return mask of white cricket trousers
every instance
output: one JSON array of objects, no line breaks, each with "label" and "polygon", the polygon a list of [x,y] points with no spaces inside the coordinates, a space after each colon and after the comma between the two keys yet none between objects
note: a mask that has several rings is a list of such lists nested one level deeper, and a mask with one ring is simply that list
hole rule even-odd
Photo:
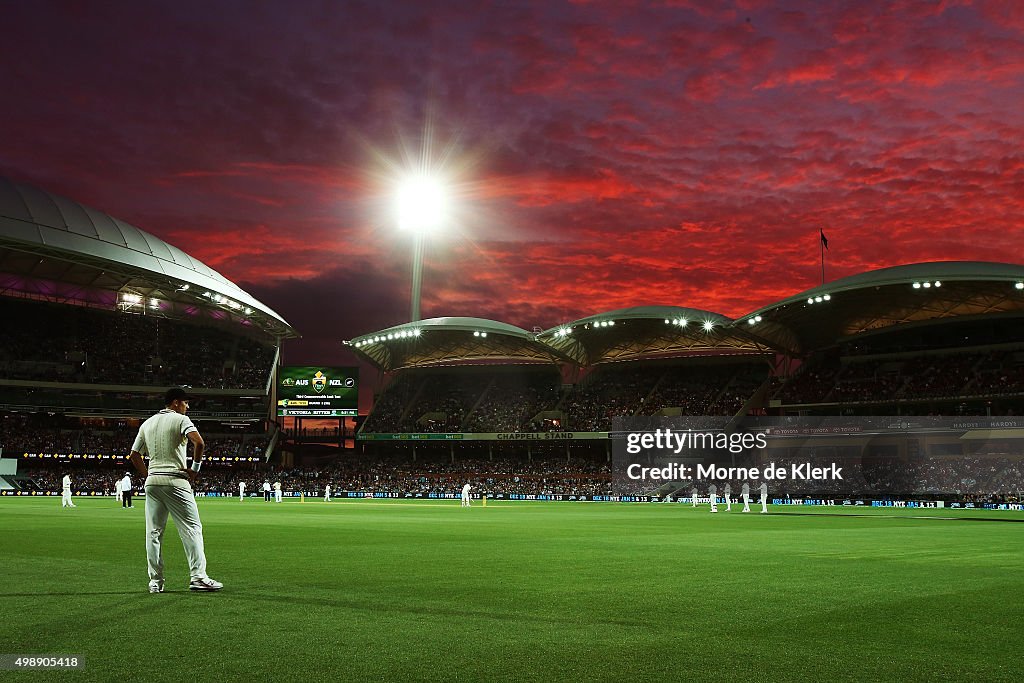
[{"label": "white cricket trousers", "polygon": [[72,495],[70,490],[62,490],[62,507],[73,507],[71,495]]},{"label": "white cricket trousers", "polygon": [[202,525],[192,489],[187,479],[170,476],[150,475],[145,483],[146,501],[146,548],[150,581],[162,581],[164,577],[164,568],[162,556],[162,541],[169,513],[173,519],[181,539],[189,566],[191,579],[195,580],[207,577]]}]

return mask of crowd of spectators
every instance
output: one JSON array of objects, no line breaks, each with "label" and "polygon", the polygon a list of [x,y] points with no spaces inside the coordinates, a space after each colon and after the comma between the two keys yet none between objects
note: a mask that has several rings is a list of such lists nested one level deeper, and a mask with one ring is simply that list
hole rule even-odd
[{"label": "crowd of spectators", "polygon": [[[931,497],[951,496],[965,500],[987,501],[992,500],[1017,501],[1024,492],[1024,462],[1018,457],[958,457],[905,458],[879,457],[840,459],[834,461],[842,467],[843,480],[810,481],[788,479],[771,485],[772,494],[778,497],[820,496],[833,497],[853,495],[883,497],[901,497],[912,495]],[[815,466],[828,466],[833,461],[792,456],[772,458],[775,465],[786,468],[808,462]]]},{"label": "crowd of spectators", "polygon": [[[330,465],[281,469],[258,469],[253,465],[205,467],[196,487],[197,492],[237,495],[239,482],[245,482],[249,494],[261,492],[263,482],[281,482],[283,490],[320,497],[328,483],[334,492],[349,491],[367,494],[457,494],[467,482],[475,492],[490,495],[612,495],[651,494],[654,488],[648,483],[626,481],[619,472],[614,482],[610,463],[579,459],[558,458],[532,461],[498,460],[468,460],[442,463],[393,460],[340,460]],[[1024,462],[1018,457],[971,457],[838,459],[844,479],[833,481],[810,481],[788,480],[768,482],[770,498],[822,497],[826,498],[859,497],[889,498],[912,497],[952,497],[959,500],[1018,502],[1024,489]],[[127,466],[88,466],[56,464],[46,467],[34,467],[19,474],[32,478],[43,490],[57,491],[64,473],[71,474],[75,491],[113,492],[114,481],[123,476]],[[716,480],[719,493],[730,483],[734,499],[738,499],[743,483],[750,483],[752,500],[756,500],[760,480]],[[816,466],[824,465],[824,460],[797,456],[775,456],[771,462],[786,469],[809,461]],[[694,484],[680,482],[676,488],[666,487],[660,494],[672,493],[674,497],[689,496]],[[697,487],[699,495],[707,495],[707,481]],[[135,473],[129,469],[138,486],[142,483]]]},{"label": "crowd of spectators", "polygon": [[878,403],[907,400],[1000,396],[1024,393],[1024,351],[951,352],[899,358],[885,355],[873,361],[868,355],[843,364],[837,356],[822,356],[805,366],[774,395],[784,404],[847,403],[861,402]]},{"label": "crowd of spectators", "polygon": [[[0,446],[6,454],[16,457],[24,453],[64,455],[73,454],[93,454],[118,457],[127,457],[138,431],[138,421],[117,420],[103,428],[94,428],[87,426],[75,426],[66,421],[39,414],[4,414],[0,419]],[[263,457],[269,442],[269,436],[265,434],[244,434],[226,435],[206,430],[204,424],[200,422],[199,426],[206,445],[205,454],[209,457]]]},{"label": "crowd of spectators", "polygon": [[[322,496],[325,485],[330,484],[334,491],[354,491],[369,494],[384,493],[458,494],[465,483],[470,483],[475,493],[538,495],[611,495],[611,475],[608,463],[563,458],[519,462],[506,460],[490,461],[469,460],[445,463],[406,461],[340,461],[328,466],[259,470],[251,466],[211,466],[204,468],[196,486],[196,492],[237,495],[239,482],[245,482],[249,493],[262,491],[263,482],[281,482],[284,491],[302,492],[310,496]],[[55,464],[50,467],[34,467],[18,474],[32,478],[43,490],[58,491],[62,475],[71,474],[74,490],[112,493],[115,481],[125,475],[125,467]]]},{"label": "crowd of spectators", "polygon": [[[269,380],[275,354],[274,347],[218,329],[159,317],[19,300],[0,298],[0,311],[5,319],[19,322],[6,328],[4,344],[0,346],[0,378],[59,382],[128,385],[158,385],[187,384],[212,388],[264,388]],[[54,315],[59,313],[61,325],[53,325]]]},{"label": "crowd of spectators", "polygon": [[558,400],[558,372],[552,369],[490,372],[477,368],[471,371],[455,370],[450,372],[408,373],[398,378],[378,399],[363,428],[365,433],[400,432],[507,432],[531,429],[533,420],[539,412],[553,408]]},{"label": "crowd of spectators", "polygon": [[551,409],[558,403],[559,395],[557,373],[549,372],[526,373],[497,375],[463,426],[466,432],[498,432],[539,431],[539,426],[533,422],[540,412]]},{"label": "crowd of spectators", "polygon": [[625,365],[600,366],[593,374],[577,385],[562,403],[568,429],[575,431],[605,431],[610,429],[614,417],[635,415],[655,386],[663,371],[656,368]]},{"label": "crowd of spectators", "polygon": [[768,377],[768,368],[762,364],[741,363],[720,365],[672,364],[647,365],[619,364],[603,366],[562,396],[559,375],[553,371],[488,372],[481,369],[401,375],[377,401],[362,430],[367,433],[392,432],[498,432],[566,430],[573,431],[608,431],[614,417],[641,414],[653,415],[664,409],[677,409],[684,415],[735,415]]}]

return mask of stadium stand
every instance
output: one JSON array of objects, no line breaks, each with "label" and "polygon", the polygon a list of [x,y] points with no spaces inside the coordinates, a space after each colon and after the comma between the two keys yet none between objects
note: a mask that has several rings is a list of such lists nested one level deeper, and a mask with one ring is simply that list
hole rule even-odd
[{"label": "stadium stand", "polygon": [[[297,335],[279,315],[200,261],[134,226],[68,199],[0,178],[0,314],[8,321],[0,346],[0,448],[30,469],[82,465],[122,469],[140,420],[162,408],[161,396],[168,385],[191,385],[194,396],[190,414],[207,436],[207,456],[222,462],[265,460],[271,437],[270,389],[281,341]],[[37,480],[49,488],[50,479],[40,474]]]},{"label": "stadium stand", "polygon": [[[12,321],[0,345],[0,447],[21,457],[36,477],[5,485],[56,489],[56,469],[73,467],[82,486],[101,487],[119,471],[139,420],[153,413],[167,384],[194,384],[192,411],[220,464],[203,475],[205,492],[234,493],[239,480],[247,480],[254,492],[264,476],[283,479],[286,488],[315,491],[325,480],[363,494],[454,493],[468,480],[480,491],[528,495],[604,495],[612,491],[608,432],[618,416],[869,415],[1021,415],[1024,401],[1024,266],[963,262],[914,264],[853,275],[783,299],[735,320],[700,308],[653,306],[611,311],[531,332],[508,324],[476,318],[437,318],[388,328],[345,342],[352,351],[386,375],[385,385],[357,436],[357,455],[314,466],[302,460],[301,445],[312,428],[344,442],[341,430],[302,426],[280,433],[271,420],[270,389],[282,341],[296,334],[280,316],[198,260],[131,225],[61,197],[0,178],[0,312]],[[913,481],[919,490],[965,497],[1019,497],[1020,461],[1006,454],[930,453],[919,459],[881,452],[832,455],[869,464],[849,486],[885,495],[893,481]],[[279,443],[273,470],[253,469]],[[817,493],[843,494],[839,485],[818,487]],[[789,485],[779,495],[803,495],[798,486]]]}]

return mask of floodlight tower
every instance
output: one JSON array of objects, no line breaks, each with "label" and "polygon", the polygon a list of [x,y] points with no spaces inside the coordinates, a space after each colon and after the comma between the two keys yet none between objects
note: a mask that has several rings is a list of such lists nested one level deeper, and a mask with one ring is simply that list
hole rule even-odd
[{"label": "floodlight tower", "polygon": [[414,240],[412,271],[411,304],[411,323],[421,320],[420,312],[422,267],[425,237],[429,233],[435,232],[441,225],[446,203],[444,188],[439,179],[424,175],[415,175],[407,178],[399,185],[397,200],[399,229],[413,232]]}]

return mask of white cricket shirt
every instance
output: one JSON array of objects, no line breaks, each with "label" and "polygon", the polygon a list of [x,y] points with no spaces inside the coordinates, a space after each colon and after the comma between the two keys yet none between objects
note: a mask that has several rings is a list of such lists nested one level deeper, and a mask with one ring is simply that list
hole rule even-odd
[{"label": "white cricket shirt", "polygon": [[131,449],[150,457],[149,474],[169,474],[180,475],[182,470],[186,469],[187,434],[198,431],[189,417],[167,408],[147,419],[140,427],[139,433]]}]

